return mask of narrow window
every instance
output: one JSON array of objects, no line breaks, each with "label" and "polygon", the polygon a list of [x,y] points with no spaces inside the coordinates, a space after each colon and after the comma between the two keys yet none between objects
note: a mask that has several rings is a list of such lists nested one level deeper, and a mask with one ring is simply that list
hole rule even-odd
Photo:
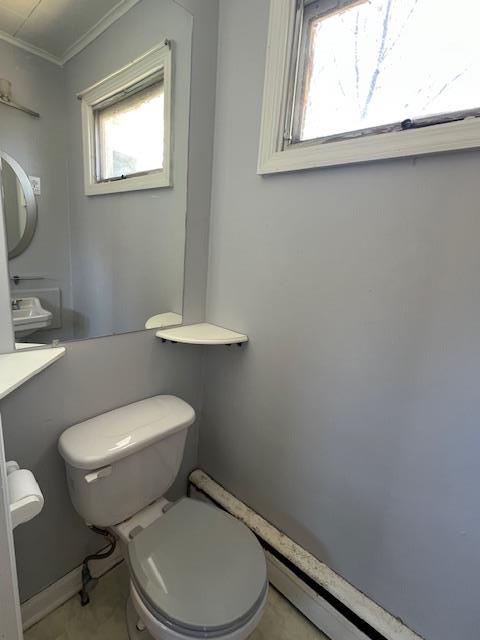
[{"label": "narrow window", "polygon": [[433,0],[271,0],[271,7],[259,160],[259,174],[460,149],[480,147],[480,48],[478,44],[478,26],[480,19],[480,4],[475,0],[459,0],[454,5]]},{"label": "narrow window", "polygon": [[454,11],[436,0],[359,0],[333,3],[325,0],[310,2],[304,0],[292,126],[292,143],[354,132],[374,132],[377,128],[407,122],[404,126],[429,118],[441,120],[444,115],[458,117],[463,113],[480,108],[480,58],[478,46],[478,20],[480,12],[474,0],[460,0]]}]

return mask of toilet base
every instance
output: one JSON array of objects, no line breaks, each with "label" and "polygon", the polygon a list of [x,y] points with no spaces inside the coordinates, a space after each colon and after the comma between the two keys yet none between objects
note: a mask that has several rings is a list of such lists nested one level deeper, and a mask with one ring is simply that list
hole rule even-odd
[{"label": "toilet base", "polygon": [[[130,640],[193,640],[198,636],[185,635],[182,633],[166,627],[149,612],[138,593],[132,581],[130,587],[131,590],[127,605],[127,619],[129,635]],[[258,626],[266,604],[268,595],[268,587],[267,587],[260,605],[255,613],[244,626],[222,635],[212,636],[217,640],[247,640]],[[139,612],[144,623],[148,625],[149,630],[139,631],[136,627],[139,617]],[[204,638],[209,636],[203,635]]]},{"label": "toilet base", "polygon": [[130,595],[127,600],[126,609],[126,616],[128,635],[130,640],[153,640],[153,638],[150,634],[147,629],[139,631],[136,626],[139,619],[138,615],[134,607]]}]

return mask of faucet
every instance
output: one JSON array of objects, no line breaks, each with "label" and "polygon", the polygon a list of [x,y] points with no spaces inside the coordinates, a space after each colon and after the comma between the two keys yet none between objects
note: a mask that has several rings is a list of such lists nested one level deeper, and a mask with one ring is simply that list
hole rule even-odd
[{"label": "faucet", "polygon": [[14,310],[18,310],[20,309],[20,305],[19,304],[20,300],[15,298],[11,300],[11,307],[12,311]]}]

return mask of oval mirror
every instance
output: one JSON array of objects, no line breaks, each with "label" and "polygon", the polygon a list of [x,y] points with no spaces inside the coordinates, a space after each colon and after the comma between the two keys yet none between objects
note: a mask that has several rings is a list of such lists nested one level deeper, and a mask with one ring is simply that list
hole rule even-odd
[{"label": "oval mirror", "polygon": [[37,206],[33,190],[28,176],[19,164],[7,154],[0,150],[1,176],[1,190],[9,259],[13,258],[21,254],[30,244],[34,234],[37,221]]}]

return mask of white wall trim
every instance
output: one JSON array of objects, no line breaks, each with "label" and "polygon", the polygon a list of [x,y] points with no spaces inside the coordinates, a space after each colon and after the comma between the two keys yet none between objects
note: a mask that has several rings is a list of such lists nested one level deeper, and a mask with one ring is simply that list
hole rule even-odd
[{"label": "white wall trim", "polygon": [[316,141],[284,147],[283,139],[291,55],[295,21],[296,0],[271,0],[266,61],[258,163],[257,174],[267,174],[364,162],[393,158],[416,156],[448,151],[480,148],[480,117],[471,117],[461,121],[402,131],[398,131],[331,142]]},{"label": "white wall trim", "polygon": [[331,594],[359,617],[384,636],[388,640],[422,640],[422,638],[402,622],[340,576],[325,564],[227,491],[201,470],[197,469],[190,474],[190,482],[230,513],[246,524],[254,533],[296,566],[306,575]]},{"label": "white wall trim", "polygon": [[58,66],[62,66],[62,62],[61,59],[53,55],[42,49],[28,43],[24,41],[19,38],[14,37],[4,31],[0,30],[0,39],[12,45],[22,49],[28,52],[38,56]]},{"label": "white wall trim", "polygon": [[[85,194],[89,196],[171,186],[172,109],[172,43],[166,38],[162,43],[107,77],[77,95],[81,100],[83,157],[84,173],[84,186]],[[163,169],[142,175],[127,177],[123,180],[98,182],[96,175],[96,140],[94,107],[99,103],[134,85],[155,73],[163,72],[164,96],[164,160]]]},{"label": "white wall trim", "polygon": [[276,558],[266,550],[267,567],[269,582],[297,608],[309,620],[332,640],[369,640],[367,636],[342,615]]},{"label": "white wall trim", "polygon": [[116,5],[104,16],[74,43],[69,47],[65,51],[61,56],[54,55],[19,38],[12,36],[4,31],[0,30],[0,39],[40,57],[58,66],[62,66],[84,49],[102,34],[107,29],[141,0],[122,0]]},{"label": "white wall trim", "polygon": [[[297,576],[283,563],[268,551],[265,551],[268,578],[269,582],[309,620],[332,640],[369,640],[368,637]],[[205,493],[198,490],[194,484],[190,489],[190,497],[215,505]]]},{"label": "white wall trim", "polygon": [[290,60],[290,52],[292,47],[296,5],[295,0],[271,0],[268,33],[263,97],[258,164],[258,174],[271,173],[272,162],[282,147],[283,127],[287,97]]},{"label": "white wall trim", "polygon": [[[284,565],[270,553],[266,552],[268,576],[271,584],[281,593],[316,626],[334,640],[369,640],[366,636],[302,581]],[[44,618],[71,598],[78,594],[81,586],[81,565],[21,605],[23,627],[25,631]],[[117,548],[116,552],[109,558],[92,563],[92,572],[95,577],[100,577],[110,570],[122,560],[121,552]]]},{"label": "white wall trim", "polygon": [[[81,575],[82,567],[79,566],[56,582],[51,585],[22,604],[21,609],[23,624],[23,629],[26,630],[41,620],[79,592],[81,588]],[[90,565],[93,577],[100,577],[111,569],[123,559],[121,551],[118,546],[114,553],[108,558],[92,562]]]},{"label": "white wall trim", "polygon": [[63,65],[79,53],[98,37],[115,22],[139,2],[141,0],[122,0],[115,6],[80,38],[64,52],[61,58],[61,64]]}]

